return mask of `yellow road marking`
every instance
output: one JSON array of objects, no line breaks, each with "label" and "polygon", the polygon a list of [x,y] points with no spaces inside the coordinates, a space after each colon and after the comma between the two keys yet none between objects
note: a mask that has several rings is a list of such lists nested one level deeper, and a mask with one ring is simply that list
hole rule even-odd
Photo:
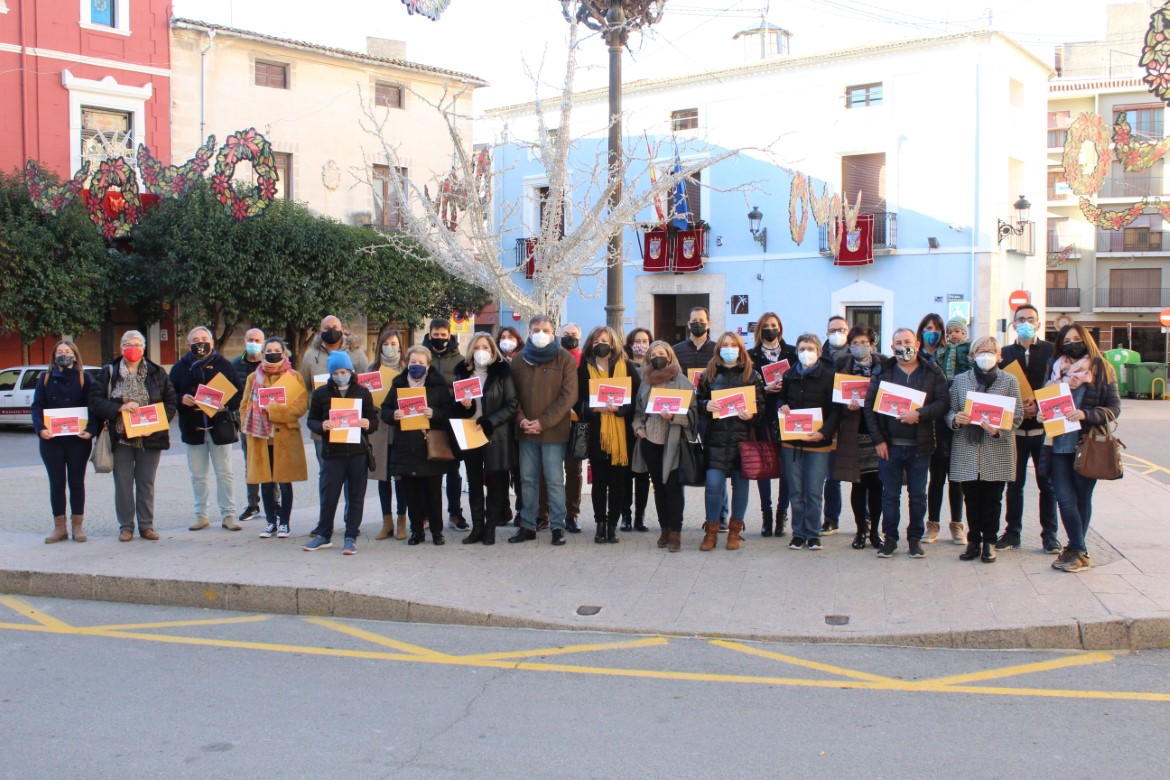
[{"label": "yellow road marking", "polygon": [[1141,473],[1147,475],[1156,472],[1163,472],[1170,473],[1170,469],[1157,464],[1138,456],[1127,453],[1122,453],[1122,458],[1128,460],[1134,461],[1139,464],[1146,466],[1149,469]]},{"label": "yellow road marking", "polygon": [[559,655],[621,649],[632,649],[636,648],[667,645],[669,642],[664,636],[637,640],[619,642],[575,645],[522,651],[508,651],[458,656],[464,660],[493,661]]},{"label": "yellow road marking", "polygon": [[451,657],[446,654],[423,647],[388,638],[381,635],[351,626],[322,618],[308,617],[305,621],[345,634],[377,644],[393,648],[409,654],[422,657],[445,658]]},{"label": "yellow road marking", "polygon": [[724,640],[709,640],[709,644],[756,656],[767,658],[789,664],[854,679],[872,682],[893,683],[903,682],[892,678],[854,670],[765,650],[735,642]]},{"label": "yellow road marking", "polygon": [[0,603],[43,626],[60,630],[73,628],[66,623],[45,613],[41,612],[24,602],[11,596],[0,595]]},{"label": "yellow road marking", "polygon": [[1114,660],[1114,656],[1103,652],[1091,652],[1068,656],[1047,661],[1019,665],[918,681],[922,684],[937,685],[950,685],[983,681],[1085,665],[1095,664]]},{"label": "yellow road marking", "polygon": [[137,630],[159,628],[169,628],[234,624],[260,622],[269,620],[271,616],[267,615],[256,615],[231,618],[146,623],[126,624],[114,624],[76,627],[78,631],[94,631]]}]

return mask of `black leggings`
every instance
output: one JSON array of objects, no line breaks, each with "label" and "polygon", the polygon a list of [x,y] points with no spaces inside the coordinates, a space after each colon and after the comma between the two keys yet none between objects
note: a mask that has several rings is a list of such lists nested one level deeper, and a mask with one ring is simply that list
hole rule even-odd
[{"label": "black leggings", "polygon": [[648,476],[654,487],[655,506],[660,527],[668,531],[681,531],[683,519],[683,487],[680,482],[678,468],[672,470],[666,482],[662,482],[662,463],[665,447],[643,439],[641,443],[641,452],[648,471]]},{"label": "black leggings", "polygon": [[852,483],[850,498],[851,506],[858,531],[862,531],[868,527],[880,527],[882,507],[882,485],[878,471],[862,473],[860,482]]},{"label": "black leggings", "polygon": [[967,481],[960,483],[966,502],[969,529],[968,542],[972,544],[986,543],[990,544],[995,543],[999,528],[1005,482]]},{"label": "black leggings", "polygon": [[41,439],[39,443],[41,456],[48,474],[51,507],[54,517],[64,516],[66,512],[66,484],[69,491],[69,507],[72,515],[83,515],[85,506],[85,472],[92,446],[92,439],[81,439],[76,436],[62,436],[47,440]]},{"label": "black leggings", "polygon": [[411,530],[412,534],[421,534],[423,530],[423,521],[427,519],[433,538],[442,535],[443,522],[442,505],[443,492],[442,488],[443,474],[425,477],[407,476],[400,479],[405,488]]},{"label": "black leggings", "polygon": [[[950,461],[948,445],[948,453],[944,455],[937,449],[931,457],[929,469],[928,508],[928,518],[930,522],[940,523],[944,488],[947,481]],[[952,482],[949,483],[948,494],[950,509],[951,523],[963,523],[963,509],[964,493],[961,483]]]}]

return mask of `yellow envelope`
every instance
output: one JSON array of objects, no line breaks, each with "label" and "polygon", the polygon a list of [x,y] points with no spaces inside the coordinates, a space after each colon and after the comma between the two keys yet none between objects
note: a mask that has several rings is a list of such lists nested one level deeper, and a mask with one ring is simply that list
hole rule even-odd
[{"label": "yellow envelope", "polygon": [[592,400],[598,397],[601,385],[605,385],[622,388],[624,392],[620,406],[632,402],[632,377],[626,377],[603,379],[590,379],[590,388],[591,406],[594,405]]},{"label": "yellow envelope", "polygon": [[456,440],[460,449],[465,450],[476,449],[488,445],[488,439],[475,421],[467,419],[451,419],[450,423]]},{"label": "yellow envelope", "polygon": [[1004,370],[1016,377],[1018,383],[1021,396],[1023,400],[1035,400],[1036,394],[1032,388],[1026,376],[1022,366],[1018,360],[1013,360],[1004,367]]},{"label": "yellow envelope", "polygon": [[1066,383],[1061,382],[1035,391],[1035,396],[1039,409],[1045,416],[1043,424],[1047,437],[1053,437],[1081,429],[1080,423],[1070,421],[1066,418],[1067,414],[1075,409],[1075,403],[1072,398],[1071,393]]},{"label": "yellow envelope", "polygon": [[[218,413],[221,409],[226,408],[230,400],[236,395],[238,391],[234,384],[230,381],[221,373],[215,376],[206,386],[223,394],[219,408],[202,403],[196,399],[196,405],[201,409],[210,417]],[[198,398],[198,388],[195,396]]]},{"label": "yellow envelope", "polygon": [[[415,415],[411,416],[405,416],[399,420],[399,426],[401,430],[425,430],[430,428],[430,422],[428,418],[422,415]],[[401,409],[405,400],[417,398],[422,398],[424,407],[426,404],[426,389],[425,388],[406,388],[398,390],[398,396],[399,408]]]},{"label": "yellow envelope", "polygon": [[162,402],[146,406],[140,406],[138,412],[133,415],[125,411],[121,412],[126,438],[135,438],[161,431],[167,431],[169,427],[169,422]]},{"label": "yellow envelope", "polygon": [[299,381],[299,375],[291,371],[286,373],[272,386],[280,386],[284,388],[286,392],[286,404],[290,405],[306,391],[303,381]]},{"label": "yellow envelope", "polygon": [[[756,394],[756,389],[754,384],[745,385],[745,386],[712,391],[711,401],[719,401],[725,398],[731,397],[736,395],[743,394],[745,400],[746,410],[750,418],[755,416],[757,407]],[[718,416],[718,413],[711,414]]]},{"label": "yellow envelope", "polygon": [[695,388],[697,390],[705,369],[687,369],[687,377]]},{"label": "yellow envelope", "polygon": [[[361,428],[344,428],[342,429],[334,429],[329,431],[329,443],[360,443]],[[330,411],[345,410],[357,410],[360,416],[362,411],[361,404],[361,399],[337,398],[331,398]]]},{"label": "yellow envelope", "polygon": [[805,437],[823,428],[823,417],[822,410],[818,407],[813,408],[791,409],[788,415],[778,414],[781,441],[803,441]]},{"label": "yellow envelope", "polygon": [[389,392],[392,382],[399,372],[384,366],[379,368],[379,372],[382,378],[382,389],[378,391],[370,391],[376,406],[380,408],[384,402]]},{"label": "yellow envelope", "polygon": [[691,390],[684,390],[660,388],[651,388],[646,407],[646,413],[659,413],[654,411],[656,399],[677,399],[679,402],[679,408],[673,414],[686,414],[689,409],[694,392]]}]

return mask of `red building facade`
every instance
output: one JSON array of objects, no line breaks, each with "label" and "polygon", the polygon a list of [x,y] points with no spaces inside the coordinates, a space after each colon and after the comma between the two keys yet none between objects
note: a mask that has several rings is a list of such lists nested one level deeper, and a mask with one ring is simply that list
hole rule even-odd
[{"label": "red building facade", "polygon": [[[148,144],[157,160],[171,162],[170,123],[171,110],[169,21],[172,9],[170,0],[0,0],[0,105],[6,131],[0,134],[0,168],[7,171],[22,168],[26,160],[34,159],[63,178],[69,178],[86,158],[99,159],[135,150],[139,143]],[[0,337],[0,364],[8,365],[22,361],[19,336]],[[52,335],[33,343],[27,360],[44,363],[53,342]],[[80,344],[84,354],[98,356],[96,334],[92,334],[93,348]],[[134,327],[115,311],[113,327]]]}]

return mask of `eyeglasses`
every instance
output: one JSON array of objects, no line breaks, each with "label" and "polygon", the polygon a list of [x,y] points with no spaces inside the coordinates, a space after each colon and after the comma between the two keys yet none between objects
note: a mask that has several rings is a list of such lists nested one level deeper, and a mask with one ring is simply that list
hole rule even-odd
[{"label": "eyeglasses", "polygon": [[839,333],[844,334],[848,333],[848,328],[846,327],[830,329],[829,328],[828,333],[832,334],[833,333]]}]

